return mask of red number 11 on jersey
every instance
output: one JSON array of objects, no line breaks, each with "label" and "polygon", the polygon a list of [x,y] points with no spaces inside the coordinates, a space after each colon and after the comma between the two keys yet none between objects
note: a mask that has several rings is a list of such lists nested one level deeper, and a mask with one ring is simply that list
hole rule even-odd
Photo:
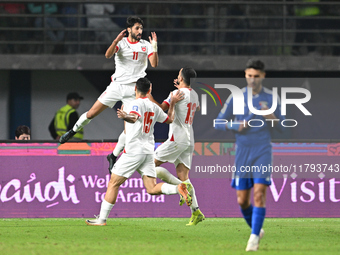
[{"label": "red number 11 on jersey", "polygon": [[154,112],[145,112],[144,115],[143,128],[143,132],[145,133],[149,133],[150,131],[150,127],[152,123],[152,117],[154,116]]},{"label": "red number 11 on jersey", "polygon": [[133,60],[137,60],[138,58],[138,52],[133,52]]}]

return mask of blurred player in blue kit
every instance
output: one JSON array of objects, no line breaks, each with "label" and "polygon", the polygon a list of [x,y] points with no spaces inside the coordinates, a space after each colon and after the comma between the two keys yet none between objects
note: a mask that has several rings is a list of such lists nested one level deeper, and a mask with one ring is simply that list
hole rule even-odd
[{"label": "blurred player in blue kit", "polygon": [[[265,77],[264,64],[261,60],[250,60],[246,64],[245,75],[247,82],[247,87],[243,88],[244,103],[245,111],[244,115],[233,115],[233,98],[230,94],[217,118],[218,119],[228,120],[227,125],[225,121],[215,124],[215,129],[224,130],[231,130],[235,132],[236,142],[236,152],[235,163],[236,169],[232,181],[232,187],[236,189],[237,196],[237,200],[244,218],[251,229],[251,234],[247,244],[246,251],[257,251],[259,246],[259,241],[263,236],[264,232],[262,228],[266,212],[266,192],[267,188],[271,183],[271,175],[270,171],[264,172],[260,171],[254,172],[245,172],[245,167],[261,166],[268,166],[272,164],[272,154],[271,135],[273,127],[282,130],[280,122],[284,119],[281,113],[280,101],[278,97],[277,109],[269,115],[256,115],[249,110],[247,100],[247,96],[252,88],[252,102],[254,107],[258,110],[266,110],[270,109],[273,103],[272,91],[262,86],[262,82]],[[254,189],[254,207],[251,203],[251,188],[255,188]],[[249,125],[250,119],[256,119],[257,121]]]}]

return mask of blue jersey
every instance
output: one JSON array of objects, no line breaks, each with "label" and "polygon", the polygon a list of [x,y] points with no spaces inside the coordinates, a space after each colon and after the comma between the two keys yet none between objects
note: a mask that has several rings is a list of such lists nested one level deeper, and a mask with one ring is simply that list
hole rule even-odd
[{"label": "blue jersey", "polygon": [[[235,164],[236,168],[231,185],[238,190],[247,190],[253,187],[254,183],[259,183],[267,185],[272,184],[270,179],[271,173],[269,172],[248,172],[242,171],[247,167],[257,166],[259,168],[263,166],[267,166],[272,164],[272,158],[271,135],[273,127],[271,121],[266,121],[262,115],[256,115],[250,112],[247,101],[248,88],[243,88],[244,104],[244,115],[233,115],[233,100],[232,95],[227,99],[217,119],[223,119],[244,122],[244,120],[248,122],[252,119],[263,120],[261,121],[252,121],[251,125],[258,127],[248,127],[240,132],[236,132],[236,151]],[[253,95],[252,100],[253,107],[259,111],[264,104],[270,109],[273,102],[272,91],[263,87],[259,94]],[[282,129],[281,122],[284,118],[281,114],[280,101],[278,97],[277,107],[274,114],[280,123],[276,123],[275,128]],[[217,125],[215,123],[215,128],[218,129],[226,130],[225,122]]]},{"label": "blue jersey", "polygon": [[[271,139],[272,127],[272,121],[266,120],[263,116],[254,114],[250,112],[247,101],[247,95],[248,89],[246,87],[242,89],[244,97],[244,115],[233,115],[233,98],[231,94],[228,99],[227,99],[217,118],[218,119],[224,119],[230,121],[230,120],[244,122],[244,120],[247,122],[252,119],[263,120],[263,126],[260,121],[252,121],[251,125],[261,126],[259,127],[249,127],[245,129],[241,132],[236,132],[236,143],[239,144],[252,145],[259,144],[270,143]],[[253,96],[252,101],[254,108],[260,110],[262,105],[266,105],[270,109],[273,102],[272,91],[263,87],[259,94]],[[275,128],[282,130],[281,122],[284,118],[281,114],[281,106],[279,96],[278,98],[277,107],[274,114],[280,123],[276,123]],[[218,129],[226,130],[225,123],[215,125],[215,128]]]}]

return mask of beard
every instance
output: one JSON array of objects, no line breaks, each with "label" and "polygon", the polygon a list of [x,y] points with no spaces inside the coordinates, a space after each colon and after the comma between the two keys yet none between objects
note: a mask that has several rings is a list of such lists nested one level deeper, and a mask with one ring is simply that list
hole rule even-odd
[{"label": "beard", "polygon": [[135,33],[131,32],[131,37],[136,40],[138,41],[142,38],[140,37],[141,38],[137,37],[142,35],[141,34],[137,34],[137,36]]}]

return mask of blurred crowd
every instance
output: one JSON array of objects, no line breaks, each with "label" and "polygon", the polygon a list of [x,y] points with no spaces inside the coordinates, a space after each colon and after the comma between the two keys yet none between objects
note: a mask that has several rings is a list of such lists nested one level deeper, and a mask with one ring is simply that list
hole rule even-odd
[{"label": "blurred crowd", "polygon": [[339,24],[340,5],[322,4],[322,0],[306,0],[284,1],[274,0],[264,4],[246,4],[242,1],[220,4],[211,4],[207,1],[202,1],[202,4],[184,4],[178,1],[151,4],[137,3],[119,3],[113,4],[60,2],[56,3],[0,3],[0,54],[103,54],[108,46],[119,32],[125,28],[126,17],[135,14],[142,17],[145,23],[145,36],[149,35],[151,31],[156,31],[160,42],[160,53],[164,55],[190,54],[203,55],[303,55],[340,55],[339,32]]}]

